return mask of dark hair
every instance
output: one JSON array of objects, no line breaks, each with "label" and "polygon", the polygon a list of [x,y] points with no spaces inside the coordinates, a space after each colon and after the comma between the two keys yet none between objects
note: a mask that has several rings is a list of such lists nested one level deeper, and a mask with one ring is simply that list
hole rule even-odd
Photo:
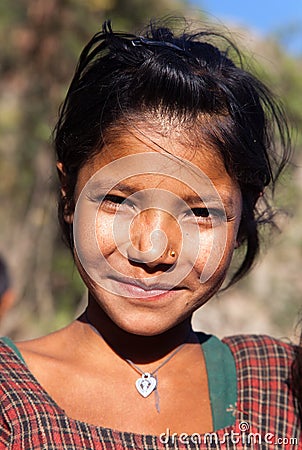
[{"label": "dark hair", "polygon": [[300,422],[302,426],[302,335],[301,333],[300,341],[300,345],[296,346],[295,349],[295,356],[294,361],[292,365],[292,388],[295,396],[298,402],[298,407]]},{"label": "dark hair", "polygon": [[9,288],[10,286],[10,278],[8,272],[7,266],[4,261],[2,257],[0,257],[0,302],[3,295]]},{"label": "dark hair", "polygon": [[[101,31],[94,36],[82,51],[77,68],[61,110],[54,137],[58,160],[63,163],[67,176],[66,196],[59,198],[59,217],[65,238],[72,249],[72,226],[64,221],[64,212],[74,209],[73,195],[79,169],[103,147],[105,131],[120,122],[124,116],[139,117],[151,110],[180,119],[182,124],[192,122],[200,137],[221,154],[227,171],[240,187],[243,199],[243,211],[238,238],[240,244],[245,244],[245,252],[240,266],[231,281],[236,282],[250,269],[259,250],[258,225],[264,222],[273,223],[272,209],[264,193],[264,187],[274,185],[288,158],[290,146],[289,133],[284,113],[267,88],[256,78],[241,67],[240,55],[235,46],[218,34],[206,31],[190,34],[183,32],[175,36],[169,27],[152,23],[143,36],[112,32],[110,22],[105,22]],[[221,50],[211,42],[216,38],[224,39],[227,49]],[[230,51],[234,52],[235,58],[239,59],[238,66],[229,58]],[[260,196],[263,200],[261,209],[256,202]],[[278,135],[278,146],[274,134]]]}]

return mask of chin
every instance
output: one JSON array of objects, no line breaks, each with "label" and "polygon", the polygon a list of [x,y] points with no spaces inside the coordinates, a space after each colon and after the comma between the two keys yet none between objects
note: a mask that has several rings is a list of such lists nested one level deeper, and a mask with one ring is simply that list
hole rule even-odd
[{"label": "chin", "polygon": [[161,325],[145,323],[142,320],[141,322],[136,324],[132,323],[123,324],[117,325],[127,333],[139,336],[150,337],[159,335],[167,331],[175,325],[166,325],[168,326],[164,327]]},{"label": "chin", "polygon": [[156,317],[147,317],[147,315],[140,316],[135,314],[135,317],[129,318],[127,320],[115,321],[116,325],[127,333],[139,336],[151,337],[160,335],[170,330],[186,320],[188,317],[177,317],[173,322],[173,318],[165,316],[166,318],[171,320],[165,320],[164,316]]}]

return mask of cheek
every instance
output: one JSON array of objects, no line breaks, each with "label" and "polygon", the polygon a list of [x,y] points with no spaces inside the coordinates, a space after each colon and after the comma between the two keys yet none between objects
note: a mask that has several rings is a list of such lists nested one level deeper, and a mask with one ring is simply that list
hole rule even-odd
[{"label": "cheek", "polygon": [[200,233],[198,256],[195,263],[194,268],[198,275],[201,282],[204,283],[210,279],[216,274],[225,272],[231,261],[235,244],[236,232],[236,227],[231,223],[227,223],[227,225],[223,227],[217,227]]},{"label": "cheek", "polygon": [[110,215],[99,213],[96,219],[96,237],[99,249],[99,250],[105,258],[107,257],[116,249],[117,245],[114,237],[113,228],[113,221]]}]

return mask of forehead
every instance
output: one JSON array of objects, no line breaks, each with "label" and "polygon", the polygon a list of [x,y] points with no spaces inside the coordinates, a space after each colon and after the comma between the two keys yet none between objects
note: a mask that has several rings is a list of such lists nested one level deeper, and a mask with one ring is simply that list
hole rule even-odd
[{"label": "forehead", "polygon": [[[115,175],[122,175],[125,167],[125,158],[131,157],[131,164],[137,185],[142,184],[151,184],[155,187],[157,183],[164,183],[167,176],[175,177],[181,181],[184,173],[189,177],[199,176],[200,172],[214,184],[233,185],[234,183],[226,171],[224,164],[218,152],[202,142],[197,144],[196,138],[191,140],[188,131],[186,131],[186,139],[179,129],[166,135],[143,126],[134,128],[113,129],[106,137],[104,147],[80,170],[78,182],[82,185],[99,170],[115,162],[120,162],[114,166],[120,173]],[[154,157],[150,158],[151,153]]]}]

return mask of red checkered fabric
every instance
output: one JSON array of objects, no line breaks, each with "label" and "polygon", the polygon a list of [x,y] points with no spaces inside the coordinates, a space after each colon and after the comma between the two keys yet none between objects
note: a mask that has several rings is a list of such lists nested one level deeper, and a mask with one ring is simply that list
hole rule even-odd
[{"label": "red checkered fabric", "polygon": [[52,400],[12,349],[0,340],[0,398],[1,404],[0,427],[0,449],[22,450],[43,449],[63,450],[86,449],[96,450],[107,449],[140,449],[144,450],[165,449],[199,449],[248,450],[252,449],[267,450],[301,450],[300,433],[301,429],[298,422],[297,407],[290,388],[290,374],[294,351],[294,347],[266,336],[237,336],[224,339],[233,353],[236,364],[237,376],[237,404],[228,406],[234,413],[234,425],[212,433],[177,436],[169,436],[165,432],[161,437],[114,431],[107,428],[93,426],[67,417],[62,409]]}]

